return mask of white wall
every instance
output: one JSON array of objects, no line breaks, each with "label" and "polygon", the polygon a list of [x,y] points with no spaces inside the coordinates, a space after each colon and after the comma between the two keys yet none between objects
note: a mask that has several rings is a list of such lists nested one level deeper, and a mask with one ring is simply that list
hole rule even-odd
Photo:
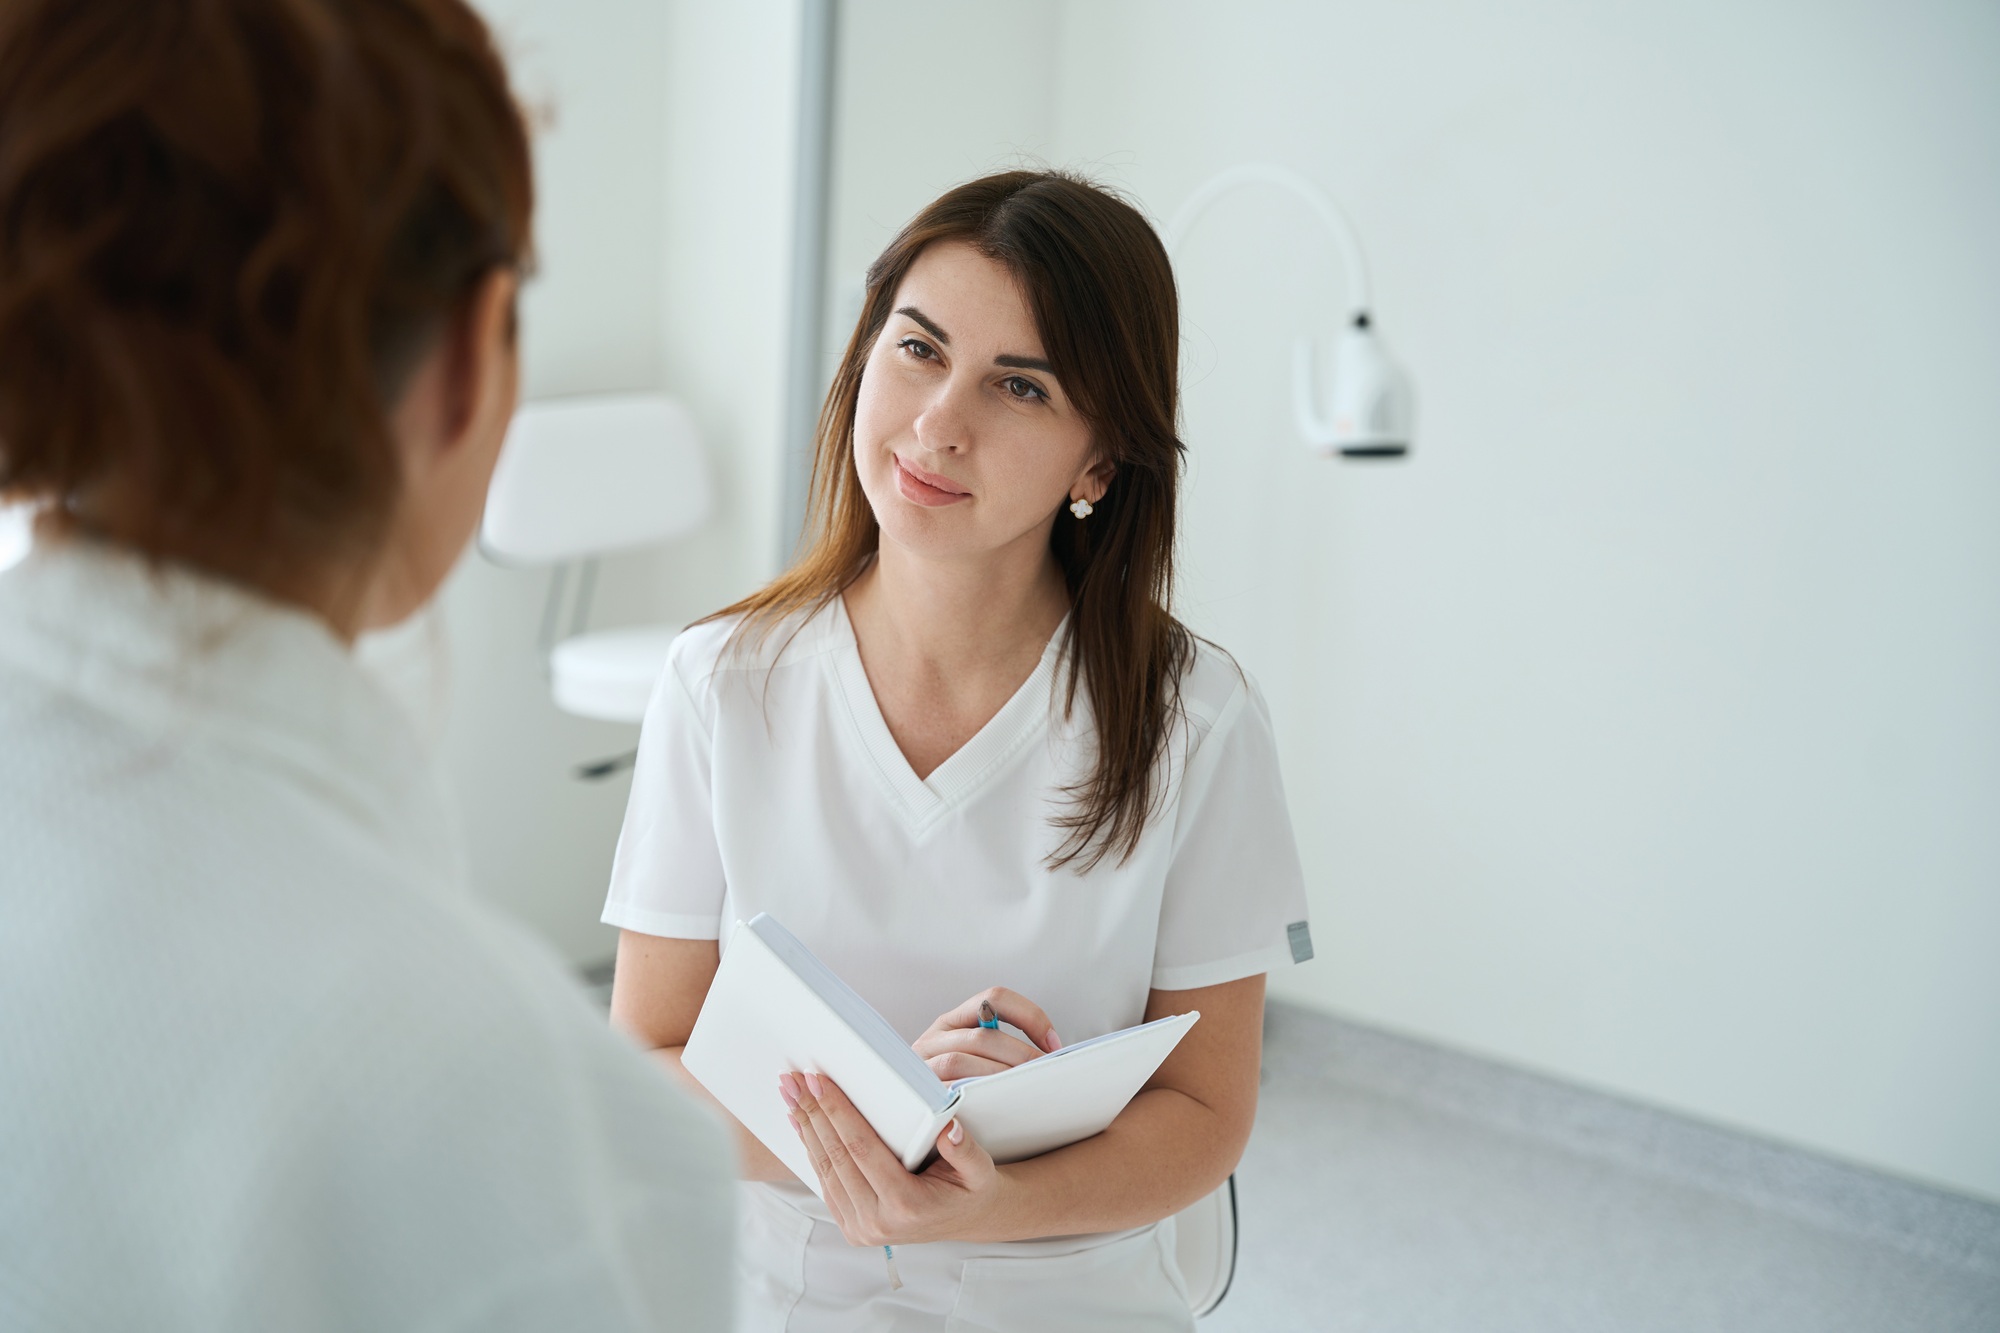
[{"label": "white wall", "polygon": [[1335,330],[1345,293],[1328,244],[1285,195],[1245,192],[1217,204],[1181,255],[1191,450],[1182,612],[1256,671],[1272,699],[1312,893],[1320,961],[1277,980],[1286,997],[1960,1189],[2000,1198],[2000,673],[2000,263],[2000,18],[1977,3],[1643,7],[1418,0],[1402,5],[1098,1],[982,26],[971,6],[923,10],[849,0],[836,219],[836,283],[941,187],[1025,150],[1126,186],[1161,220],[1209,173],[1247,159],[1280,160],[1323,182],[1356,218],[1373,267],[1380,329],[1413,370],[1420,396],[1417,456],[1405,465],[1328,464],[1298,449],[1286,409],[1292,335]]},{"label": "white wall", "polygon": [[845,0],[840,4],[828,251],[827,352],[829,376],[857,321],[866,269],[909,218],[950,184],[1020,165],[1043,166],[1052,144],[1059,67],[1050,42],[1061,12],[1057,0],[1023,0],[1008,7],[1004,23],[984,6],[962,4],[915,7],[878,0]]},{"label": "white wall", "polygon": [[1281,980],[1279,994],[1994,1198],[2000,1191],[2000,602],[2000,172],[2000,11],[1975,3],[1621,7],[1416,0],[1402,5],[1103,3],[1066,9],[1056,140],[1062,161],[1103,161],[1163,215],[1211,171],[1251,157],[1287,162],[1331,188],[1355,216],[1374,269],[1381,330],[1412,368],[1420,391],[1418,453],[1407,466],[1336,466],[1300,456],[1286,416],[1287,343],[1295,330],[1330,330],[1343,289],[1317,235],[1284,196],[1246,193],[1216,208],[1182,255],[1192,452],[1185,611],[1260,673],[1284,728],[1284,761],[1313,890],[1320,963]]},{"label": "white wall", "polygon": [[[1320,178],[1355,215],[1374,265],[1382,330],[1418,379],[1418,456],[1400,468],[1323,464],[1296,452],[1284,402],[1290,336],[1333,329],[1343,291],[1323,241],[1283,197],[1244,193],[1216,207],[1184,255],[1191,476],[1183,612],[1241,654],[1271,693],[1312,887],[1321,961],[1280,981],[1288,997],[1977,1193],[2000,1198],[2000,891],[2000,579],[2000,375],[2000,214],[1996,19],[1980,5],[1632,9],[1530,4],[1037,3],[997,26],[966,5],[919,10],[851,0],[843,43],[831,312],[840,321],[858,270],[909,213],[948,183],[1028,154],[1096,170],[1164,215],[1213,169],[1270,157]],[[768,574],[777,544],[777,441],[796,11],[782,0],[728,6],[493,0],[526,87],[557,105],[540,145],[544,274],[526,307],[530,393],[661,386],[688,399],[709,435],[723,500],[713,525],[663,558],[610,568],[598,622],[701,613]],[[444,599],[457,690],[441,728],[482,888],[584,960],[609,950],[595,919],[625,789],[573,784],[563,767],[628,745],[630,732],[555,715],[531,655],[541,579],[468,561]]]},{"label": "white wall", "polygon": [[[614,390],[664,389],[688,403],[702,429],[717,479],[718,509],[704,530],[659,552],[605,561],[592,626],[695,618],[733,599],[773,572],[777,518],[776,435],[790,201],[796,8],[785,0],[746,0],[726,6],[598,0],[488,0],[482,5],[509,55],[517,90],[540,111],[535,144],[539,272],[523,299],[525,395],[532,398]],[[459,808],[476,889],[526,921],[579,964],[609,958],[616,934],[598,922],[629,779],[584,784],[569,775],[574,765],[630,750],[638,728],[571,718],[553,709],[536,646],[548,573],[501,569],[469,553],[442,594],[436,614],[370,646],[370,655],[425,715]]]}]

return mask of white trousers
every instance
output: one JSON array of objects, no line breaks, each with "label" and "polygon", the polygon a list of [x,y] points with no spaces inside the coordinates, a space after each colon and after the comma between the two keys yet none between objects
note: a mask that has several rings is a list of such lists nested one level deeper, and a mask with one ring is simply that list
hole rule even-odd
[{"label": "white trousers", "polygon": [[903,1286],[892,1290],[882,1248],[850,1246],[818,1199],[802,1187],[747,1182],[740,1185],[737,1333],[1191,1333],[1194,1327],[1184,1282],[1173,1257],[1172,1220],[1126,1232],[998,1244],[947,1242],[897,1247],[896,1264]]}]

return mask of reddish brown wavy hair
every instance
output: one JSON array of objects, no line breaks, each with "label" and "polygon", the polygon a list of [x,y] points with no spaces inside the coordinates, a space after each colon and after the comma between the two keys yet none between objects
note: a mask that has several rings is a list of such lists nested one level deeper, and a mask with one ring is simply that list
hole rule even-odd
[{"label": "reddish brown wavy hair", "polygon": [[1161,794],[1158,762],[1179,707],[1179,681],[1194,657],[1194,638],[1170,613],[1178,487],[1184,447],[1177,434],[1179,328],[1176,285],[1165,249],[1144,216],[1122,199],[1089,181],[1062,172],[1013,170],[957,186],[918,213],[869,268],[862,313],[834,378],[820,418],[803,555],[771,584],[716,615],[743,614],[738,634],[766,634],[788,615],[822,606],[854,580],[879,542],[879,529],[856,474],[853,445],[856,405],[868,354],[891,313],[897,288],[924,248],[941,241],[959,241],[1008,268],[1025,292],[1053,370],[1117,472],[1086,522],[1059,513],[1050,541],[1072,599],[1066,642],[1066,708],[1073,708],[1081,686],[1092,711],[1098,750],[1093,771],[1069,792],[1073,805],[1054,820],[1066,836],[1049,861],[1087,871],[1109,854],[1122,861],[1134,851]]},{"label": "reddish brown wavy hair", "polygon": [[8,0],[0,6],[0,493],[39,499],[55,524],[82,527],[156,557],[191,563],[264,586],[309,566],[371,550],[393,510],[400,474],[386,418],[407,374],[493,268],[521,264],[529,253],[532,188],[527,132],[486,27],[462,0]]}]

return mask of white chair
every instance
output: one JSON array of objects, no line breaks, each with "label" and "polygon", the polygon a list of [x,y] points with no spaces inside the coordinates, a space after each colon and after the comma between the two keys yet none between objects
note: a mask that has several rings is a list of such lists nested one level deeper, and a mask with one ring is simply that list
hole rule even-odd
[{"label": "white chair", "polygon": [[1175,1258],[1188,1288],[1188,1298],[1193,1312],[1198,1318],[1212,1312],[1225,1296],[1233,1279],[1237,1250],[1237,1221],[1235,1185],[1233,1174],[1221,1187],[1174,1217]]},{"label": "white chair", "polygon": [[[547,657],[552,696],[557,706],[575,716],[638,723],[678,627],[663,624],[583,633],[600,556],[664,542],[698,529],[712,507],[709,476],[694,423],[684,407],[661,394],[629,394],[544,400],[524,405],[513,421],[491,481],[478,544],[486,558],[511,567],[555,566],[543,615],[541,646]],[[567,635],[558,638],[557,629],[570,565],[582,566]],[[621,758],[579,769],[580,776],[603,777],[625,765]]]}]

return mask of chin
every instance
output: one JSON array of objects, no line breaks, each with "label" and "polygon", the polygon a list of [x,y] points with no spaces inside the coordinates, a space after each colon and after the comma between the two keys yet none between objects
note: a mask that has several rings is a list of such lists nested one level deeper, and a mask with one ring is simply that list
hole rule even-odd
[{"label": "chin", "polygon": [[910,504],[899,497],[892,497],[889,506],[874,506],[881,539],[917,555],[933,558],[950,558],[976,553],[983,546],[972,526],[957,509],[931,510]]}]

